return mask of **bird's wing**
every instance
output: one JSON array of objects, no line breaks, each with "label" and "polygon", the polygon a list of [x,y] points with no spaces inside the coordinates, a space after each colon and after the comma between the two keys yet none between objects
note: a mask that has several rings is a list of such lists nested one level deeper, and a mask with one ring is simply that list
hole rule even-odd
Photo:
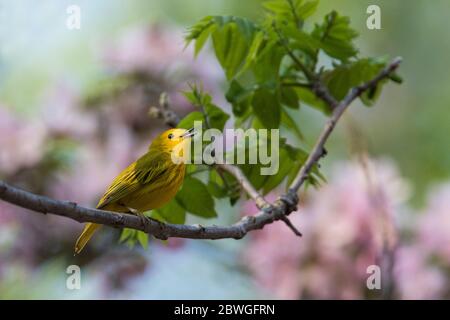
[{"label": "bird's wing", "polygon": [[114,180],[99,202],[97,206],[99,209],[111,203],[116,202],[138,190],[144,185],[151,184],[161,178],[168,170],[167,159],[163,159],[160,157],[147,154],[133,163],[120,173]]}]

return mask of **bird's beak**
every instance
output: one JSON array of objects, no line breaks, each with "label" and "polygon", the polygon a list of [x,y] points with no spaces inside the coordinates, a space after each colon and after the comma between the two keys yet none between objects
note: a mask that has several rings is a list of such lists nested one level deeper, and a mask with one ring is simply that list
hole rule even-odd
[{"label": "bird's beak", "polygon": [[192,127],[183,134],[180,137],[184,139],[185,138],[189,138],[195,135],[196,132],[195,132],[193,127]]}]

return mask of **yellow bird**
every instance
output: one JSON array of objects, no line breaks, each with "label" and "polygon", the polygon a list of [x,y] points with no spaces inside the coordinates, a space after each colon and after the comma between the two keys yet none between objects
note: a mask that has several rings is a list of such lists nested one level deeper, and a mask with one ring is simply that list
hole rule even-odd
[{"label": "yellow bird", "polygon": [[[136,214],[144,219],[143,212],[153,209],[159,208],[171,200],[177,193],[183,181],[185,173],[185,167],[183,155],[183,151],[189,144],[190,139],[194,134],[193,128],[189,130],[181,129],[171,129],[166,131],[156,138],[151,144],[147,152],[121,172],[114,180],[98,203],[97,209],[125,213],[131,213]],[[80,253],[94,233],[101,225],[93,223],[87,223],[84,228],[75,245],[75,254]]]}]

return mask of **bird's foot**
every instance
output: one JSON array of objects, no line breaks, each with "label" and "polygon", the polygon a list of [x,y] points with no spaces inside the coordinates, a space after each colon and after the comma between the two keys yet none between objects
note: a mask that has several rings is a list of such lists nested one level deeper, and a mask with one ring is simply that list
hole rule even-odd
[{"label": "bird's foot", "polygon": [[138,210],[132,208],[128,208],[128,209],[132,214],[136,215],[140,218],[141,222],[145,227],[147,229],[149,225],[149,218],[142,212]]}]

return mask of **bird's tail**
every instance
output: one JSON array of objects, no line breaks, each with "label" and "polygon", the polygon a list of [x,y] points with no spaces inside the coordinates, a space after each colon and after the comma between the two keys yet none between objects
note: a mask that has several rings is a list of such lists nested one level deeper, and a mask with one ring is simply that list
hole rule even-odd
[{"label": "bird's tail", "polygon": [[99,224],[91,223],[87,223],[83,231],[77,240],[74,248],[75,254],[79,254],[85,246],[90,239],[94,233],[101,225]]}]

